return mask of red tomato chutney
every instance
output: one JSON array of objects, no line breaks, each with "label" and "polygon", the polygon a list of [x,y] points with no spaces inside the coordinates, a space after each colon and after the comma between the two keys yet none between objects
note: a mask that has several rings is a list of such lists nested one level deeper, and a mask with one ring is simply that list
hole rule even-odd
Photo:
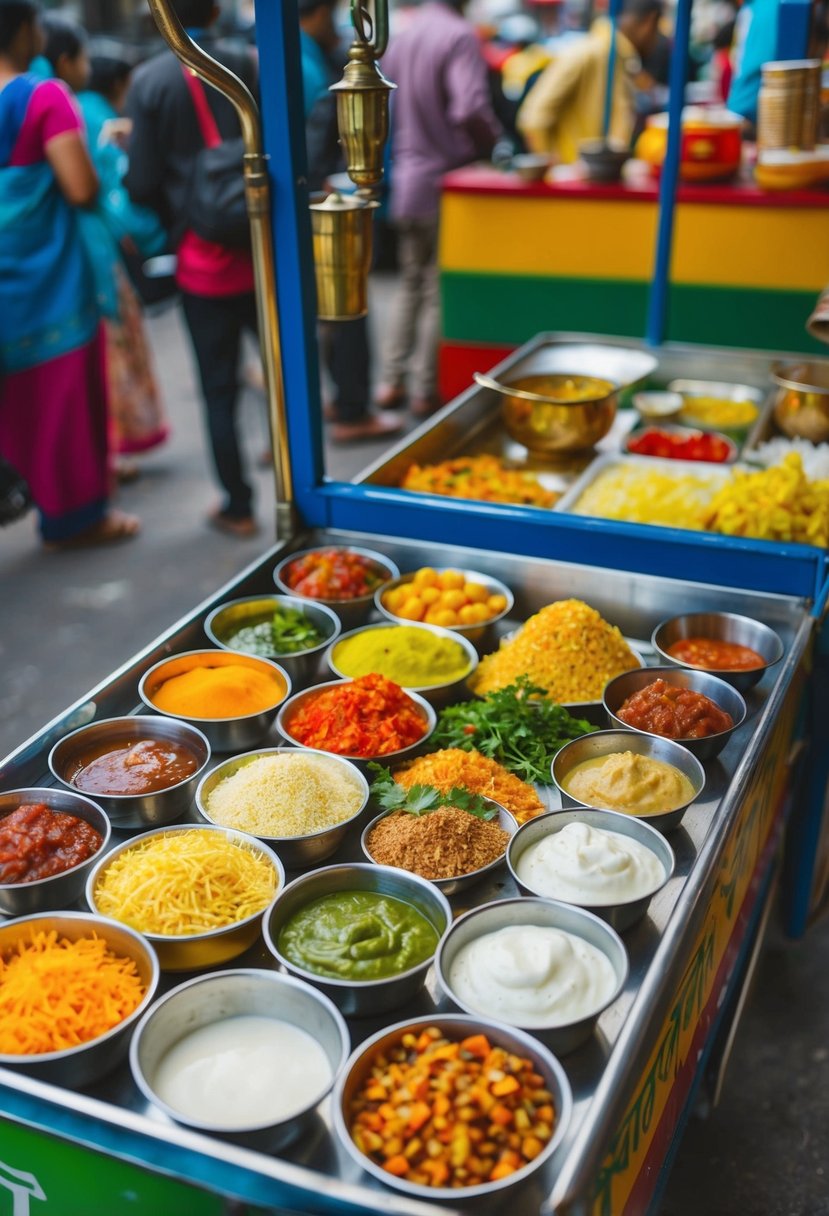
[{"label": "red tomato chutney", "polygon": [[8,884],[32,882],[62,873],[82,863],[99,850],[103,840],[102,835],[86,821],[68,813],[55,811],[42,804],[23,804],[0,821],[0,883]]},{"label": "red tomato chutney", "polygon": [[697,691],[666,683],[665,679],[659,678],[642,689],[628,697],[615,715],[628,725],[640,730],[676,740],[706,738],[732,728],[733,718],[709,698]]},{"label": "red tomato chutney", "polygon": [[191,749],[173,740],[159,739],[145,739],[127,744],[109,742],[98,745],[76,756],[67,778],[76,788],[87,793],[110,795],[140,795],[168,789],[180,783],[195,772],[199,763],[195,754]]},{"label": "red tomato chutney", "polygon": [[301,706],[285,724],[287,732],[302,745],[343,755],[363,758],[387,755],[418,742],[426,733],[427,723],[419,709],[399,686],[382,675],[371,673],[357,679],[332,686],[306,698]]},{"label": "red tomato chutney", "polygon": [[299,596],[325,600],[348,600],[371,594],[388,578],[388,573],[370,559],[351,550],[331,548],[318,550],[304,555],[287,565],[282,575],[283,582]]},{"label": "red tomato chutney", "polygon": [[666,653],[687,665],[707,670],[730,671],[746,671],[765,666],[765,660],[759,653],[748,647],[718,639],[699,637],[692,637],[679,640],[668,647]]}]

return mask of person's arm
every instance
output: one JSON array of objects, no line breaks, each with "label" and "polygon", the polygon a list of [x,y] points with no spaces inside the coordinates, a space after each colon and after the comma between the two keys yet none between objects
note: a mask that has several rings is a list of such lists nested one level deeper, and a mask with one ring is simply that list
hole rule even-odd
[{"label": "person's arm", "polygon": [[501,132],[501,128],[493,109],[487,74],[487,70],[476,35],[470,30],[468,36],[458,40],[454,47],[445,72],[445,82],[447,98],[447,117],[450,123],[464,128],[473,140],[477,154],[483,157],[489,156]]},{"label": "person's arm", "polygon": [[51,138],[45,145],[44,151],[62,193],[69,203],[75,206],[87,206],[93,202],[98,192],[98,179],[82,135],[77,131],[68,131]]},{"label": "person's arm", "polygon": [[133,123],[128,144],[128,167],[123,179],[123,183],[132,202],[148,206],[158,212],[163,208],[163,185],[164,159],[158,147],[157,125],[144,97],[140,77],[130,86],[125,105],[125,116]]},{"label": "person's arm", "polygon": [[529,91],[520,108],[517,117],[517,126],[530,150],[541,153],[552,151],[555,146],[555,135],[562,111],[576,92],[582,72],[582,60],[580,55],[570,52],[557,59],[544,70]]}]

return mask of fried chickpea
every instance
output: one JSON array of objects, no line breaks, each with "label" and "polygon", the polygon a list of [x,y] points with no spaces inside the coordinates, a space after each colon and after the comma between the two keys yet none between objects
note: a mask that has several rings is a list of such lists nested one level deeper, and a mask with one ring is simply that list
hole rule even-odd
[{"label": "fried chickpea", "polygon": [[452,570],[447,570],[442,573],[440,577],[440,585],[443,590],[461,590],[464,586],[465,580],[463,574],[458,571]]},{"label": "fried chickpea", "polygon": [[488,599],[488,592],[485,586],[472,582],[468,582],[464,584],[463,591],[466,597],[467,601],[471,603],[484,602]]},{"label": "fried chickpea", "polygon": [[435,614],[435,619],[433,623],[445,627],[449,627],[456,626],[459,622],[458,614],[454,610],[446,608],[441,608]]},{"label": "fried chickpea", "polygon": [[456,611],[460,609],[465,603],[466,599],[461,589],[449,589],[441,592],[438,603],[441,608]]},{"label": "fried chickpea", "polygon": [[430,567],[423,567],[416,571],[412,581],[415,586],[419,588],[431,587],[439,585],[439,577],[436,571]]},{"label": "fried chickpea", "polygon": [[492,615],[496,615],[504,611],[507,606],[507,600],[505,596],[501,594],[493,594],[488,597],[487,602],[487,607]]},{"label": "fried chickpea", "polygon": [[416,622],[422,621],[424,614],[424,606],[420,600],[414,596],[410,596],[398,611],[397,615],[405,620]]},{"label": "fried chickpea", "polygon": [[440,599],[441,593],[437,586],[428,586],[420,590],[419,597],[422,603],[429,606],[436,604]]}]

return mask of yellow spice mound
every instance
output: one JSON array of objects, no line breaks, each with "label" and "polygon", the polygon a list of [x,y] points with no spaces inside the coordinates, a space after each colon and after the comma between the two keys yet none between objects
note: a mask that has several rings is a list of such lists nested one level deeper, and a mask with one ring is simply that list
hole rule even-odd
[{"label": "yellow spice mound", "polygon": [[513,639],[503,644],[498,651],[485,657],[469,681],[471,689],[479,696],[507,686],[526,674],[533,683],[544,688],[551,699],[564,704],[599,699],[607,682],[615,676],[639,666],[617,627],[609,625],[595,609],[579,600],[569,599],[548,605],[528,620]]}]

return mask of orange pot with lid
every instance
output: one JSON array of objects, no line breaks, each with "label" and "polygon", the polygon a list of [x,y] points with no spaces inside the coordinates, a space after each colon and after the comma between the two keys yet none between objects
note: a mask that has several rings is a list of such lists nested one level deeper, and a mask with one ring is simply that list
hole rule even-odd
[{"label": "orange pot with lid", "polygon": [[[723,180],[733,176],[740,167],[742,117],[722,108],[691,106],[683,109],[680,177],[683,181],[692,182]],[[637,142],[635,152],[637,158],[646,161],[658,176],[667,150],[668,113],[659,113],[648,118],[645,129]]]}]

